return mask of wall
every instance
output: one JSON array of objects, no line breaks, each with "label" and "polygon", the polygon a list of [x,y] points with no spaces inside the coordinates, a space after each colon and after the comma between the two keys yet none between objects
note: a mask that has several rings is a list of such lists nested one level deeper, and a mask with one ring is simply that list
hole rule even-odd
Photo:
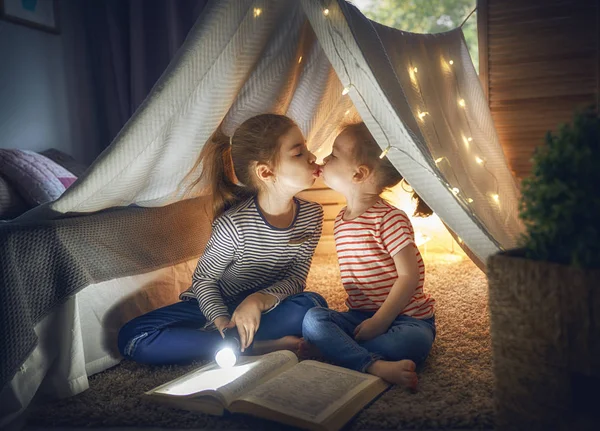
[{"label": "wall", "polygon": [[490,109],[500,141],[512,169],[517,177],[522,178],[528,175],[531,169],[531,157],[536,147],[542,144],[547,130],[556,130],[559,123],[570,122],[575,110],[596,103],[598,99],[600,56],[600,3],[596,0],[478,0],[478,19],[480,59],[480,75],[484,89],[488,95]]},{"label": "wall", "polygon": [[73,50],[73,23],[68,10],[68,2],[60,2],[61,34],[57,35],[0,20],[0,148],[15,148],[39,151],[49,148],[56,148],[70,154],[78,160],[89,163],[96,157],[100,150],[97,145],[86,145],[83,130],[91,125],[80,121],[76,93],[78,86],[76,76],[79,65]]}]

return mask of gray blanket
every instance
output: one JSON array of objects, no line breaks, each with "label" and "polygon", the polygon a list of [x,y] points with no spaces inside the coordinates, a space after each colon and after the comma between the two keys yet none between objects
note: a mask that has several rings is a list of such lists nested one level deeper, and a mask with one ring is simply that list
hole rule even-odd
[{"label": "gray blanket", "polygon": [[37,340],[34,328],[46,315],[72,295],[88,285],[120,277],[147,272],[194,258],[202,252],[210,227],[202,199],[194,199],[159,208],[130,207],[108,210],[92,214],[69,214],[54,220],[0,223],[0,326],[2,333],[0,340],[0,387],[5,387],[35,347]]}]

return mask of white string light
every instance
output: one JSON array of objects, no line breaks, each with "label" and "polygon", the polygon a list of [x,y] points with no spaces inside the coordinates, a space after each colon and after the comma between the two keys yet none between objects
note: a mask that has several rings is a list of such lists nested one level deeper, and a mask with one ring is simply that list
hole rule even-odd
[{"label": "white string light", "polygon": [[260,16],[262,12],[262,9],[258,8],[254,8],[253,12],[254,18],[256,18]]},{"label": "white string light", "polygon": [[329,9],[328,10],[327,8],[323,10],[323,14],[326,16],[328,16],[330,12]]},{"label": "white string light", "polygon": [[390,146],[392,145],[388,145],[382,152],[379,157],[381,159],[383,159],[388,153],[392,147]]},{"label": "white string light", "polygon": [[344,87],[344,89],[342,91],[342,95],[344,96],[348,94],[350,90],[349,91],[349,87]]},{"label": "white string light", "polygon": [[300,56],[298,60],[298,64],[300,64],[302,62],[303,56]]}]

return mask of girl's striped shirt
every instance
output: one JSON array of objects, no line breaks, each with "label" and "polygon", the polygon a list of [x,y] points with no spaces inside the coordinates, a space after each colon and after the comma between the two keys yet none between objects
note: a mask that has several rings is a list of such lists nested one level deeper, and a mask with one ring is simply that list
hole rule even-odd
[{"label": "girl's striped shirt", "polygon": [[199,306],[207,321],[207,327],[218,316],[229,316],[228,306],[239,302],[252,293],[259,291],[273,295],[278,299],[277,304],[288,296],[299,293],[304,290],[314,251],[321,236],[323,219],[323,209],[319,204],[295,198],[296,211],[292,224],[286,228],[277,228],[269,224],[261,212],[255,197],[251,198],[224,213],[213,222],[211,236],[194,272],[191,287],[180,295],[181,299],[197,299]]},{"label": "girl's striped shirt", "polygon": [[422,319],[431,318],[434,314],[434,299],[423,291],[425,275],[424,262],[415,243],[412,224],[405,213],[384,201],[380,200],[360,216],[350,221],[344,221],[343,217],[346,208],[343,208],[336,218],[334,226],[334,235],[343,285],[348,295],[346,303],[351,310],[377,311],[386,299],[398,276],[393,258],[399,251],[406,247],[413,248],[418,260],[419,281],[416,289],[408,304],[398,313]]}]

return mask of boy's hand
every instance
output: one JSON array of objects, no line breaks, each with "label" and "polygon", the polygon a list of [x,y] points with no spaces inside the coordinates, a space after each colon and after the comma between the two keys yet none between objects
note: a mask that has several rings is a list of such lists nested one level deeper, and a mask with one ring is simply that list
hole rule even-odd
[{"label": "boy's hand", "polygon": [[241,348],[242,352],[252,344],[254,336],[260,325],[261,313],[261,307],[262,303],[259,297],[254,295],[250,295],[240,303],[234,312],[231,321],[232,325],[237,327],[240,338]]},{"label": "boy's hand", "polygon": [[356,341],[366,341],[374,338],[385,333],[389,327],[386,323],[379,319],[375,317],[370,318],[365,320],[356,327],[354,333],[354,337]]},{"label": "boy's hand", "polygon": [[231,322],[228,316],[220,316],[216,318],[213,322],[219,331],[222,337],[224,337],[223,329],[231,327],[235,326],[231,323]]}]

